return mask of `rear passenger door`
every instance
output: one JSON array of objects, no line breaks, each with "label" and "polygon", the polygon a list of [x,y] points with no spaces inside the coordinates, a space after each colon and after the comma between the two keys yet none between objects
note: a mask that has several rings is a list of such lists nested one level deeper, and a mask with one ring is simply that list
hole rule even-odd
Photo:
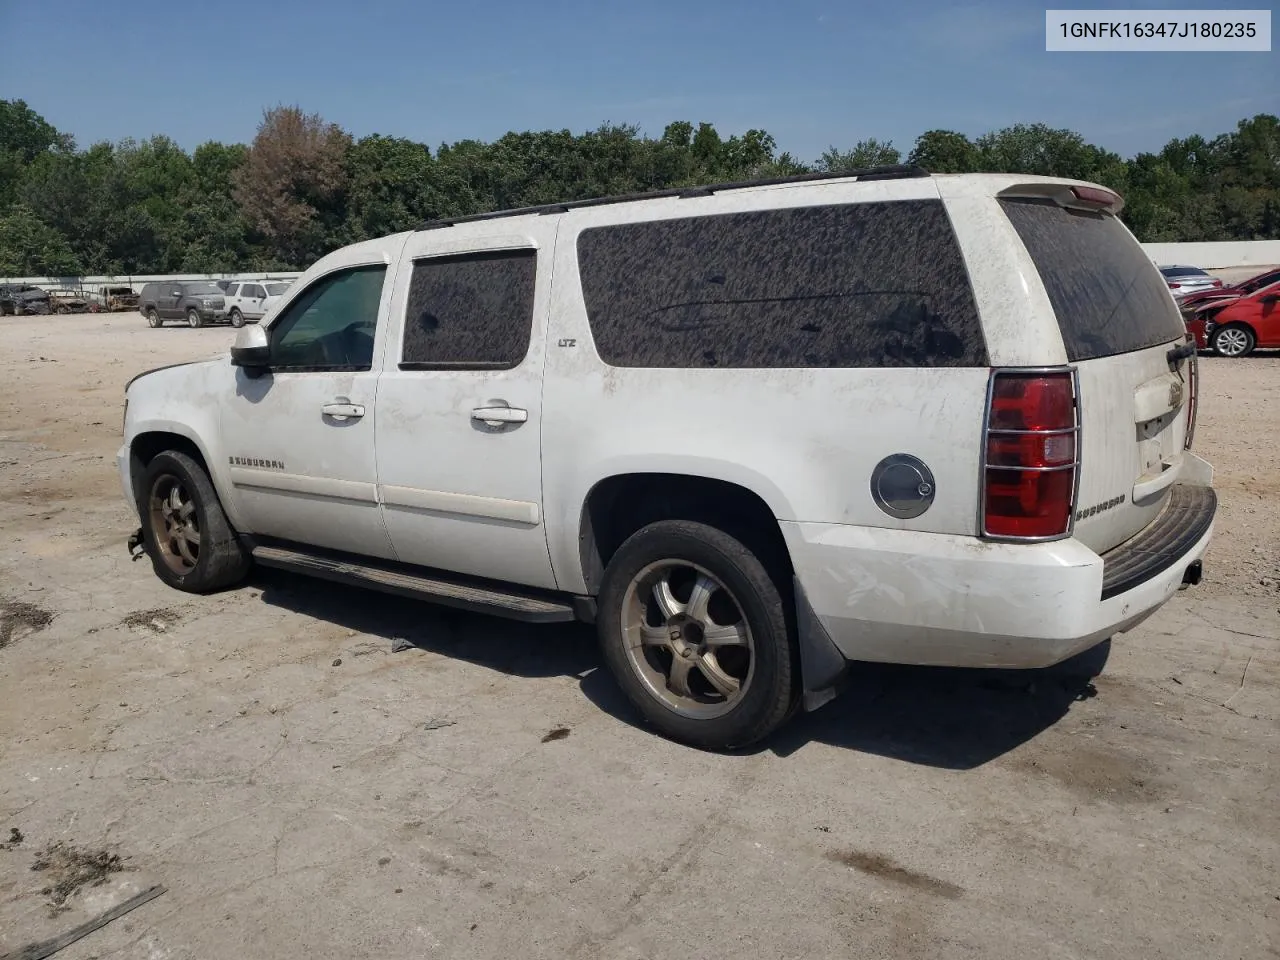
[{"label": "rear passenger door", "polygon": [[543,517],[540,448],[543,367],[556,218],[545,217],[523,221],[495,221],[416,233],[409,239],[392,298],[393,335],[378,392],[376,439],[379,492],[387,528],[400,561],[536,587],[555,588]]}]

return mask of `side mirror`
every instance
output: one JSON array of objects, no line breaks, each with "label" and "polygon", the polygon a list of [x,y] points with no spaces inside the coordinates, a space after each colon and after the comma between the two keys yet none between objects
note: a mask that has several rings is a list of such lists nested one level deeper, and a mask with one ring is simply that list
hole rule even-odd
[{"label": "side mirror", "polygon": [[231,350],[231,365],[244,368],[252,376],[258,376],[269,371],[270,349],[266,330],[257,324],[250,324],[243,327],[238,331],[235,343]]}]

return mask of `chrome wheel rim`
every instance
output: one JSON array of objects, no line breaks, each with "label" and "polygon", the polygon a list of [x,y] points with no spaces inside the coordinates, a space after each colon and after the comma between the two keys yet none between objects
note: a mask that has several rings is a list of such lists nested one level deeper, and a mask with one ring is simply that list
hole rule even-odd
[{"label": "chrome wheel rim", "polygon": [[153,311],[148,314],[148,321],[150,326],[155,327],[159,326],[159,318],[158,314]]},{"label": "chrome wheel rim", "polygon": [[193,311],[188,314],[188,322],[190,327],[195,328],[199,326],[199,315]]},{"label": "chrome wheel rim", "polygon": [[1244,330],[1236,329],[1227,329],[1218,333],[1215,339],[1215,346],[1219,353],[1229,357],[1240,356],[1248,347],[1248,337]]},{"label": "chrome wheel rim", "polygon": [[152,531],[163,562],[176,574],[187,575],[196,567],[200,555],[201,535],[195,503],[184,481],[175,475],[163,474],[153,482],[149,498],[149,513]]},{"label": "chrome wheel rim", "polygon": [[628,662],[654,699],[680,716],[701,719],[720,717],[735,708],[751,686],[755,663],[754,639],[738,600],[720,580],[704,568],[683,560],[665,559],[647,565],[629,583],[622,603],[621,630]]}]

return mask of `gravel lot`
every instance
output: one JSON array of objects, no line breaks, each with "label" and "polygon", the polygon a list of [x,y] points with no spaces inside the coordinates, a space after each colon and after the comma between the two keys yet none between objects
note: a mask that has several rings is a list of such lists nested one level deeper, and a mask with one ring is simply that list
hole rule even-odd
[{"label": "gravel lot", "polygon": [[157,882],[167,893],[58,954],[58,960],[93,958],[597,957],[1250,958],[1280,955],[1280,356],[1204,360],[1198,452],[1215,463],[1222,508],[1202,587],[1181,593],[1148,624],[1066,665],[1030,674],[867,667],[843,697],[752,753],[719,757],[675,746],[641,730],[598,665],[589,628],[519,626],[264,571],[236,591],[202,599],[170,591],[124,550],[130,524],[114,470],[124,381],[143,368],[226,352],[230,329],[148,328],[137,315],[0,320],[0,366],[8,412],[0,439],[0,896],[0,953],[61,932]]}]

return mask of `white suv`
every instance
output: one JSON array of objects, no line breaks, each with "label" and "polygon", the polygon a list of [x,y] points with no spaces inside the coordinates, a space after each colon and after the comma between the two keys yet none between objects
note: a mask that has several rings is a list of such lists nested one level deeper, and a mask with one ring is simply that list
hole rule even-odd
[{"label": "white suv", "polygon": [[1092,184],[1014,175],[932,176],[904,166],[848,175],[709,187],[442,221],[330,253],[297,280],[265,326],[245,327],[230,358],[153,371],[130,383],[119,466],[125,495],[141,516],[131,549],[145,549],[162,580],[184,591],[209,591],[241,581],[253,562],[530,621],[594,620],[606,663],[642,714],[666,735],[707,748],[743,745],[769,734],[799,705],[812,710],[830,697],[851,661],[1028,668],[1054,664],[1142,621],[1200,573],[1216,507],[1209,465],[1192,454],[1196,354],[1161,275],[1116,216],[1120,198]]},{"label": "white suv", "polygon": [[233,281],[227,285],[225,293],[226,306],[231,324],[236,327],[242,327],[248,321],[258,321],[282,298],[290,286],[289,282],[268,280],[248,281],[250,282]]}]

